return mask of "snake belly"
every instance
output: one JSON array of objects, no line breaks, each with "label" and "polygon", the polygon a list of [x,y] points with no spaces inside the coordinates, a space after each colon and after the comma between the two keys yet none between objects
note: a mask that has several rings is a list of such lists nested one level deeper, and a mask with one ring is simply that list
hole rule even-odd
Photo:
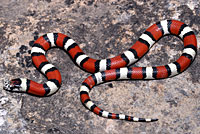
[{"label": "snake belly", "polygon": [[[89,57],[84,53],[75,41],[68,36],[61,33],[49,33],[42,36],[35,41],[31,52],[32,60],[36,68],[46,76],[48,81],[43,84],[38,83],[29,79],[21,78],[14,79],[10,81],[6,81],[4,85],[4,89],[13,92],[23,92],[34,95],[39,96],[48,96],[53,94],[58,91],[61,85],[61,75],[58,69],[53,65],[46,59],[45,55],[48,50],[53,47],[58,47],[64,49],[69,55],[73,61],[75,63],[84,70],[93,74],[84,80],[80,88],[80,97],[82,104],[86,107],[91,111],[98,115],[106,118],[119,119],[130,121],[148,122],[157,121],[158,119],[139,118],[122,114],[117,114],[108,112],[96,106],[89,96],[89,93],[94,86],[109,81],[125,79],[161,79],[171,77],[176,75],[182,72],[188,68],[196,56],[197,50],[197,41],[194,33],[191,28],[182,22],[175,20],[163,20],[152,25],[143,33],[132,47],[118,56],[108,59],[97,60]],[[182,54],[175,62],[167,64],[167,65],[151,67],[126,67],[132,64],[139,60],[143,55],[147,53],[150,48],[161,38],[166,35],[174,35],[178,37],[183,41],[184,47]]]}]

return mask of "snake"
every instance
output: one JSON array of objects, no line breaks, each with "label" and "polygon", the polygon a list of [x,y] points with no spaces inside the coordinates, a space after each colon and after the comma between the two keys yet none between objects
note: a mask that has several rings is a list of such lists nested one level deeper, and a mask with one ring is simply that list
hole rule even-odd
[{"label": "snake", "polygon": [[[114,119],[118,119],[136,122],[151,122],[156,121],[159,119],[149,118],[140,118],[123,114],[117,114],[106,111],[98,107],[90,98],[89,94],[92,88],[97,85],[102,84],[109,81],[131,79],[135,80],[158,79],[162,79],[175,76],[175,75],[179,74],[188,68],[194,60],[196,56],[197,52],[197,40],[195,34],[191,28],[183,22],[176,20],[162,20],[150,26],[129,49],[118,55],[114,57],[106,59],[101,59],[97,60],[87,56],[73,39],[66,35],[61,33],[48,33],[38,38],[34,43],[31,52],[32,61],[36,68],[47,77],[47,82],[41,84],[31,80],[24,78],[17,78],[9,80],[5,80],[4,83],[3,89],[12,92],[16,92],[25,93],[37,96],[48,96],[52,95],[57,92],[60,87],[62,82],[61,75],[59,71],[55,66],[48,62],[45,56],[47,51],[51,48],[57,47],[62,49],[70,56],[74,63],[82,69],[92,74],[83,81],[80,87],[80,99],[83,105],[88,109],[94,113],[102,117]],[[168,64],[162,66],[144,67],[128,67],[136,62],[148,52],[151,47],[163,37],[168,35],[173,35],[181,39],[183,43],[183,48],[181,56],[175,61]]]}]

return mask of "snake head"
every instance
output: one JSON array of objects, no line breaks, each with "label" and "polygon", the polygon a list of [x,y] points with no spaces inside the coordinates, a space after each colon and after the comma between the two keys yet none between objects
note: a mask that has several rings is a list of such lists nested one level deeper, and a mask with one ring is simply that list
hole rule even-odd
[{"label": "snake head", "polygon": [[21,80],[19,79],[15,79],[11,80],[4,80],[4,82],[3,89],[7,91],[12,91],[10,92],[15,91],[20,91],[21,87]]}]

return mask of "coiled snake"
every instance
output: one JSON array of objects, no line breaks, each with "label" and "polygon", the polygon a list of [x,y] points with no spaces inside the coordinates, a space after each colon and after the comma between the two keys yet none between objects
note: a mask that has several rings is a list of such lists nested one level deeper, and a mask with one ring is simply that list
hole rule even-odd
[{"label": "coiled snake", "polygon": [[[95,74],[93,74],[84,80],[80,88],[80,94],[81,102],[90,110],[96,114],[107,118],[128,120],[129,121],[133,121],[146,122],[157,121],[157,119],[150,119],[140,118],[129,116],[122,114],[117,114],[108,112],[103,110],[98,107],[90,100],[89,93],[92,88],[96,85],[109,81],[124,79],[160,79],[174,76],[182,72],[191,64],[195,57],[197,52],[197,41],[194,33],[191,28],[182,22],[175,20],[166,20],[155,23],[151,26],[141,35],[136,43],[129,49],[120,55],[109,59],[96,60],[89,57],[83,52],[73,39],[63,34],[59,33],[49,33],[42,36],[35,41],[31,53],[33,63],[37,69],[47,76],[48,81],[43,84],[38,83],[28,79],[19,78],[4,82],[4,89],[13,92],[24,92],[35,95],[40,96],[48,96],[53,94],[60,88],[61,84],[61,75],[58,69],[53,65],[49,63],[45,57],[46,52],[53,47],[58,47],[62,48],[70,55],[72,60],[79,66],[85,70]],[[179,37],[184,43],[184,47],[182,55],[174,62],[163,66],[149,67],[134,67],[130,68],[126,66],[128,66],[135,62],[143,56],[151,47],[157,41],[164,36],[169,34],[174,35]]]}]

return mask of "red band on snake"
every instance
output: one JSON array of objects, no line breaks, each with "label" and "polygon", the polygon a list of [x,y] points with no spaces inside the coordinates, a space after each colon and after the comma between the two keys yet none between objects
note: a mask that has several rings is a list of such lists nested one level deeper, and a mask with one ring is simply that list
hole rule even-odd
[{"label": "red band on snake", "polygon": [[[152,25],[143,33],[132,47],[120,55],[113,58],[100,60],[93,59],[87,56],[80,48],[73,39],[63,34],[59,33],[49,33],[42,36],[35,41],[31,53],[33,63],[38,70],[45,74],[48,80],[46,83],[42,84],[27,79],[21,78],[14,79],[10,81],[5,81],[4,89],[13,92],[24,92],[35,95],[40,96],[48,96],[54,94],[60,87],[62,82],[60,73],[58,69],[53,65],[48,62],[45,55],[48,50],[53,47],[59,47],[64,49],[70,56],[75,63],[79,66],[85,70],[94,74],[85,79],[80,88],[80,94],[81,102],[90,110],[96,114],[107,118],[128,120],[129,121],[135,121],[146,122],[157,121],[157,119],[152,119],[140,118],[129,116],[122,114],[117,114],[108,112],[103,110],[97,106],[90,100],[89,93],[90,91],[95,85],[109,81],[124,79],[161,79],[174,76],[182,72],[187,69],[194,59],[196,55],[197,51],[197,41],[194,33],[191,28],[182,22],[175,20],[164,20]],[[163,66],[147,67],[135,67],[131,68],[127,67],[135,62],[141,58],[152,46],[157,41],[164,36],[169,34],[174,35],[180,38],[184,42],[184,47],[182,55],[174,62]]]}]

